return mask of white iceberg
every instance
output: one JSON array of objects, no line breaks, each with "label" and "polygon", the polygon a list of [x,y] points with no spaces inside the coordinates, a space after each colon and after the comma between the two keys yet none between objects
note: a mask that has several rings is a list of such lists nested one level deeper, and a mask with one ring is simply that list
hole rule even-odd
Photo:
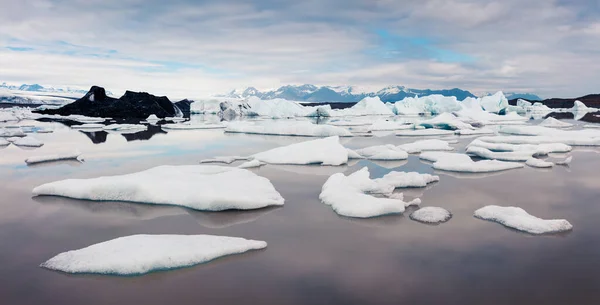
[{"label": "white iceberg", "polygon": [[408,157],[408,153],[404,151],[398,150],[385,150],[380,152],[369,157],[368,158],[369,160],[384,161],[389,161],[406,160]]},{"label": "white iceberg", "polygon": [[520,144],[541,144],[560,143],[573,146],[600,146],[600,138],[578,135],[557,135],[553,136],[488,136],[480,137],[479,140],[489,143]]},{"label": "white iceberg", "polygon": [[238,166],[238,168],[254,168],[259,167],[265,164],[263,163],[262,163],[258,160],[253,160],[245,162]]},{"label": "white iceberg", "polygon": [[449,135],[453,135],[455,131],[451,130],[447,130],[430,128],[428,129],[406,130],[401,130],[396,132],[396,136],[434,136]]},{"label": "white iceberg", "polygon": [[208,159],[204,159],[199,162],[202,163],[221,163],[230,164],[236,161],[245,161],[250,159],[250,157],[238,156],[219,156],[217,157]]},{"label": "white iceberg", "polygon": [[366,97],[353,106],[349,108],[339,110],[332,112],[332,115],[339,116],[353,116],[376,115],[394,115],[394,112],[383,103],[378,96],[374,97]]},{"label": "white iceberg", "polygon": [[3,128],[1,129],[0,130],[0,137],[25,137],[26,135],[24,131],[20,128]]},{"label": "white iceberg", "polygon": [[566,128],[571,127],[574,125],[566,122],[563,122],[552,117],[548,117],[548,118],[541,122],[538,126],[548,127],[555,128]]},{"label": "white iceberg", "polygon": [[426,187],[428,184],[439,181],[439,176],[428,174],[423,174],[415,172],[404,172],[392,171],[387,174],[382,177],[383,178],[374,179],[374,181],[381,185],[379,189],[387,190],[386,192],[392,191],[397,188],[419,188]]},{"label": "white iceberg", "polygon": [[328,137],[332,136],[351,137],[352,133],[346,129],[340,127],[329,125],[318,125],[303,121],[292,122],[287,121],[285,122],[262,122],[258,123],[254,122],[235,122],[231,123],[225,128],[225,132],[234,133],[260,134],[269,135],[303,136],[312,137]]},{"label": "white iceberg", "polygon": [[0,146],[6,146],[10,144],[11,143],[7,140],[3,138],[0,138]]},{"label": "white iceberg", "polygon": [[454,148],[450,146],[448,142],[442,140],[434,139],[427,139],[425,140],[421,140],[411,143],[399,145],[396,148],[400,149],[412,154],[415,153],[420,153],[424,151],[450,151]]},{"label": "white iceberg", "polygon": [[411,213],[410,218],[420,222],[433,224],[434,223],[440,223],[447,222],[453,216],[450,212],[445,209],[438,207],[423,207]]},{"label": "white iceberg", "polygon": [[308,165],[312,164],[331,165],[337,166],[348,163],[348,150],[339,143],[339,136],[325,138],[302,142],[272,149],[264,152],[258,153],[252,156],[254,159],[271,164],[285,164]]},{"label": "white iceberg", "polygon": [[219,124],[193,124],[187,123],[189,124],[165,124],[161,125],[162,130],[163,129],[170,130],[189,130],[208,129],[221,129],[225,128],[225,125]]},{"label": "white iceberg", "polygon": [[488,112],[497,113],[506,108],[509,106],[508,101],[504,95],[501,91],[499,91],[493,95],[487,96],[481,98],[480,103],[484,110]]},{"label": "white iceberg", "polygon": [[546,161],[536,158],[531,158],[526,161],[526,165],[537,168],[548,168],[553,167],[554,163]]},{"label": "white iceberg", "polygon": [[427,128],[436,128],[449,130],[464,129],[474,129],[473,126],[458,119],[457,117],[450,113],[443,113],[431,119],[422,121],[418,124]]},{"label": "white iceberg", "polygon": [[397,199],[375,197],[367,193],[378,192],[382,186],[375,181],[369,178],[369,172],[366,167],[358,171],[347,176],[342,173],[338,173],[331,176],[325,183],[322,188],[319,198],[325,205],[330,205],[335,212],[340,215],[349,217],[366,218],[390,214],[404,213],[406,203],[401,200]]},{"label": "white iceberg", "polygon": [[44,145],[45,144],[41,141],[31,136],[28,136],[24,137],[20,137],[22,138],[16,137],[10,138],[7,140],[13,144],[13,145],[27,147],[40,147]]},{"label": "white iceberg", "polygon": [[490,205],[475,211],[474,216],[478,218],[497,222],[507,227],[533,234],[542,234],[563,232],[572,230],[573,226],[566,220],[562,219],[545,220],[531,215],[521,208],[515,207],[503,207],[494,205]]},{"label": "white iceberg", "polygon": [[469,144],[468,147],[476,146],[481,147],[488,149],[492,151],[503,152],[526,151],[533,151],[537,155],[546,155],[549,153],[565,153],[571,151],[572,147],[568,145],[561,143],[528,144],[516,144],[504,143],[500,142],[496,143],[485,142],[480,139],[476,139]]},{"label": "white iceberg", "polygon": [[562,160],[556,162],[557,165],[569,165],[572,161],[573,157],[571,156],[567,157],[566,159]]},{"label": "white iceberg", "polygon": [[469,146],[465,153],[477,156],[481,158],[505,161],[526,161],[532,158],[536,153],[535,151],[518,151],[496,152],[492,151],[486,148],[475,146]]},{"label": "white iceberg", "polygon": [[198,210],[217,211],[232,209],[248,210],[284,204],[284,200],[268,179],[259,176],[247,170],[230,167],[203,165],[188,165],[186,166],[159,166],[143,171],[130,174],[86,179],[68,179],[44,184],[33,189],[33,195],[52,195],[80,199],[102,201],[120,201],[153,204],[175,205],[182,206]]},{"label": "white iceberg", "polygon": [[355,151],[347,148],[348,156],[349,159],[363,159],[366,158]]},{"label": "white iceberg", "polygon": [[35,156],[27,158],[25,161],[28,164],[32,164],[39,163],[56,161],[71,160],[79,160],[80,155],[81,157],[81,152],[77,151],[76,152],[70,153],[56,154],[40,156]]},{"label": "white iceberg", "polygon": [[495,160],[484,160],[475,162],[466,154],[442,152],[425,152],[420,155],[421,159],[434,162],[432,166],[435,169],[453,172],[482,173],[494,172],[525,167],[523,164],[512,162],[506,162]]},{"label": "white iceberg", "polygon": [[88,247],[59,254],[40,265],[45,268],[70,273],[89,273],[115,275],[139,275],[151,272],[192,266],[210,261],[223,256],[243,253],[252,250],[262,249],[268,246],[266,242],[233,237],[205,235],[131,235],[92,245]]}]

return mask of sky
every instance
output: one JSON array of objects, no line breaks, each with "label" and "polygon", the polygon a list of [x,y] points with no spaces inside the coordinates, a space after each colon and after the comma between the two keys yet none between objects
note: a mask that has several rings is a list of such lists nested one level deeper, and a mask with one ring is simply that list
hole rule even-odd
[{"label": "sky", "polygon": [[92,85],[98,85],[116,93],[127,89],[180,97],[198,97],[250,86],[265,90],[289,84],[354,85],[375,90],[394,84],[423,89],[461,88],[477,93],[502,91],[509,92],[532,92],[544,97],[573,97],[600,92],[600,0],[507,0],[501,1],[441,0],[312,0],[296,1],[274,0],[26,0],[0,0],[0,81],[17,84],[27,83],[87,89]]}]

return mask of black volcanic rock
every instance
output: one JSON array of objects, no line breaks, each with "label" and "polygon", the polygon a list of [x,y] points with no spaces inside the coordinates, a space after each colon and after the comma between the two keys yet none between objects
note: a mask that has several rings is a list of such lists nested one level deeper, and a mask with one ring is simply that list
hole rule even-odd
[{"label": "black volcanic rock", "polygon": [[[584,96],[577,98],[553,98],[547,99],[540,101],[523,99],[532,103],[539,102],[551,108],[571,108],[574,106],[574,102],[578,100],[585,104],[588,107],[596,108],[600,108],[600,94],[592,94]],[[509,105],[516,105],[518,99],[514,99],[509,101]]]},{"label": "black volcanic rock", "polygon": [[[92,117],[104,117],[128,119],[144,119],[153,114],[160,118],[176,116],[177,112],[173,103],[166,97],[158,97],[145,92],[137,92],[127,91],[123,96],[118,99],[106,96],[104,88],[93,85],[86,95],[72,103],[66,105],[58,109],[50,109],[34,111],[41,114],[74,115],[82,115]],[[189,118],[190,106],[191,101],[179,104],[183,107],[178,107],[184,114],[187,112]]]}]

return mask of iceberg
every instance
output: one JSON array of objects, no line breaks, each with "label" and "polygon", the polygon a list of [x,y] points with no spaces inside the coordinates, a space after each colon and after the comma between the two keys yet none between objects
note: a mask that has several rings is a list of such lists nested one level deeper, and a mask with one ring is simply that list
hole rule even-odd
[{"label": "iceberg", "polygon": [[481,158],[505,161],[526,161],[532,158],[536,153],[536,151],[529,151],[521,150],[517,151],[497,152],[492,151],[486,148],[475,146],[469,146],[465,153],[477,156]]},{"label": "iceberg", "polygon": [[474,129],[473,126],[458,119],[457,117],[450,113],[443,113],[431,119],[422,121],[418,124],[427,128],[436,128],[449,130],[464,129]]},{"label": "iceberg", "polygon": [[8,142],[11,142],[13,145],[27,147],[40,147],[44,145],[45,144],[41,141],[31,136],[27,136],[25,137],[20,137],[22,138],[17,137],[13,137],[8,139]]},{"label": "iceberg", "polygon": [[406,151],[399,149],[396,146],[389,144],[383,145],[372,146],[356,150],[355,151],[357,154],[371,160],[389,161],[394,160],[404,160],[408,158],[408,154]]},{"label": "iceberg", "polygon": [[517,144],[540,144],[561,143],[565,145],[576,146],[600,146],[600,137],[598,138],[578,135],[577,136],[561,135],[557,135],[553,136],[488,136],[480,137],[479,140],[490,143]]},{"label": "iceberg", "polygon": [[379,97],[375,96],[376,97],[366,97],[353,106],[349,108],[338,110],[331,113],[332,116],[353,116],[376,115],[394,115],[395,113],[382,102]]},{"label": "iceberg", "polygon": [[245,162],[238,166],[238,168],[254,168],[259,167],[265,164],[262,163],[258,160],[252,160],[250,161]]},{"label": "iceberg", "polygon": [[351,137],[352,133],[346,129],[340,127],[329,125],[318,125],[303,121],[291,122],[287,121],[285,122],[263,122],[259,123],[249,122],[235,122],[231,123],[225,128],[225,132],[234,133],[258,134],[271,135],[302,136],[313,137],[328,137],[332,136]]},{"label": "iceberg", "polygon": [[161,125],[162,130],[163,129],[170,130],[189,130],[208,129],[222,129],[226,127],[225,125],[219,124],[191,124],[187,123],[189,124],[165,124]]},{"label": "iceberg", "polygon": [[447,130],[430,128],[431,129],[427,129],[405,130],[401,130],[396,132],[396,136],[434,136],[449,135],[453,135],[455,131],[451,130]]},{"label": "iceberg", "polygon": [[568,128],[573,126],[574,125],[566,122],[563,122],[552,117],[548,117],[548,118],[541,122],[538,126],[548,127],[555,128]]},{"label": "iceberg", "polygon": [[20,128],[3,128],[1,129],[0,130],[0,137],[25,137],[26,135],[24,131]]},{"label": "iceberg", "polygon": [[374,123],[367,130],[371,132],[376,131],[391,131],[396,130],[411,129],[415,129],[415,125],[413,124],[407,124],[406,122],[400,121],[378,121]]},{"label": "iceberg", "polygon": [[416,153],[420,153],[424,151],[448,151],[455,150],[449,144],[448,142],[442,140],[434,139],[427,139],[425,140],[421,140],[411,143],[404,144],[396,146],[397,148],[405,151],[412,154]]},{"label": "iceberg", "polygon": [[526,165],[537,168],[548,168],[553,167],[554,163],[535,158],[532,157],[526,161]]},{"label": "iceberg", "polygon": [[248,157],[240,156],[219,156],[214,158],[201,160],[200,163],[221,163],[230,164],[236,161],[246,161],[252,158]]},{"label": "iceberg", "polygon": [[0,138],[0,146],[5,146],[10,145],[10,142],[3,138]]},{"label": "iceberg", "polygon": [[342,173],[337,173],[329,177],[323,186],[319,198],[323,203],[330,206],[337,214],[348,217],[367,218],[391,214],[404,213],[406,203],[399,199],[381,198],[373,196],[367,193],[379,192],[381,185],[375,181],[369,178],[369,171],[366,167],[358,171],[347,176]]},{"label": "iceberg", "polygon": [[557,165],[561,165],[568,166],[572,161],[573,157],[571,156],[567,157],[566,159],[562,160],[556,162]]},{"label": "iceberg", "polygon": [[348,156],[349,159],[363,159],[366,158],[355,151],[347,148]]},{"label": "iceberg", "polygon": [[381,178],[374,179],[375,182],[383,186],[378,188],[386,190],[389,190],[385,192],[392,191],[397,188],[419,188],[426,187],[428,184],[439,181],[439,176],[427,174],[423,174],[415,172],[404,172],[392,171],[385,175]]},{"label": "iceberg", "polygon": [[474,216],[481,219],[497,222],[507,227],[533,234],[543,234],[563,232],[572,230],[573,226],[566,220],[562,219],[545,220],[531,215],[521,208],[515,207],[504,207],[493,205],[489,205],[475,211]]},{"label": "iceberg", "polygon": [[434,162],[432,166],[435,169],[453,172],[482,173],[494,172],[525,167],[522,163],[506,162],[495,160],[484,160],[475,162],[466,154],[442,152],[425,152],[420,155],[420,159]]},{"label": "iceberg", "polygon": [[284,164],[307,165],[313,164],[330,165],[336,166],[348,163],[348,150],[340,144],[338,136],[302,142],[272,149],[264,152],[258,153],[252,156],[254,159],[271,164]]},{"label": "iceberg", "polygon": [[445,209],[438,207],[423,207],[411,213],[410,218],[413,220],[421,222],[430,224],[447,222],[453,216],[450,212]]},{"label": "iceberg", "polygon": [[198,210],[215,211],[234,209],[244,210],[283,205],[284,200],[268,179],[259,176],[247,170],[238,168],[206,165],[188,165],[184,166],[159,166],[143,171],[130,174],[86,179],[68,179],[44,184],[33,189],[34,196],[50,195],[89,200],[104,201],[120,201],[152,204],[175,205]]},{"label": "iceberg", "polygon": [[498,113],[502,110],[509,107],[508,101],[504,95],[501,91],[499,91],[493,95],[487,96],[481,98],[480,103],[484,110],[488,112],[497,113]]},{"label": "iceberg", "polygon": [[33,164],[47,162],[59,161],[66,160],[79,160],[80,155],[81,157],[81,152],[77,151],[76,152],[70,153],[57,154],[41,156],[35,156],[27,158],[25,161],[28,164]]},{"label": "iceberg", "polygon": [[85,248],[61,253],[39,265],[44,268],[70,273],[88,273],[112,275],[140,275],[155,271],[167,270],[191,266],[208,262],[223,256],[243,253],[248,251],[266,248],[267,242],[233,237],[205,235],[145,235],[141,234],[122,237],[89,246]]},{"label": "iceberg", "polygon": [[503,152],[526,151],[533,151],[537,155],[546,155],[550,153],[564,153],[572,151],[572,147],[568,145],[560,143],[529,144],[518,144],[502,143],[500,142],[496,143],[490,142],[492,143],[485,142],[480,139],[474,139],[467,147],[475,146],[485,148],[492,151]]}]

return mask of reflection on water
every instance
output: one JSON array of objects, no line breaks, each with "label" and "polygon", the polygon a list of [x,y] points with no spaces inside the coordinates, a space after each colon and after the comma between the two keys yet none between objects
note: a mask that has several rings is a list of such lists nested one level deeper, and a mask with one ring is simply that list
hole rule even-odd
[{"label": "reflection on water", "polygon": [[[185,131],[160,135],[145,141],[128,141],[121,135],[110,134],[103,145],[94,145],[79,132],[64,128],[52,134],[36,135],[47,144],[32,153],[11,146],[0,151],[0,195],[0,262],[0,304],[167,304],[242,304],[250,302],[257,304],[588,304],[600,304],[600,243],[600,206],[597,201],[600,185],[597,169],[600,163],[596,149],[576,148],[571,168],[559,167],[546,171],[528,168],[485,174],[465,174],[435,171],[412,154],[408,160],[395,163],[354,160],[352,165],[338,167],[284,166],[266,165],[252,171],[270,180],[285,199],[284,207],[250,211],[202,212],[177,207],[115,202],[94,202],[55,197],[32,197],[31,190],[42,183],[69,178],[85,178],[130,173],[163,164],[197,164],[198,160],[225,155],[244,155],[302,141],[308,138],[229,135],[219,131]],[[268,241],[267,249],[240,256],[229,257],[195,267],[137,277],[115,277],[56,273],[37,267],[40,263],[61,252],[132,234],[206,234],[243,237]],[[408,197],[420,197],[424,206],[440,206],[454,214],[450,221],[436,227],[410,220],[408,216],[415,208],[411,207],[404,214],[368,219],[342,218],[319,200],[320,191],[328,176],[336,172],[350,173],[368,165],[372,178],[382,177],[392,169],[440,174],[440,181],[421,189],[398,189]],[[570,234],[538,237],[516,232],[498,224],[473,218],[474,210],[490,204],[520,206],[533,215],[544,218],[565,218],[575,226]],[[58,163],[29,167],[22,161],[32,154],[50,154],[79,147],[88,161],[75,167]],[[392,136],[344,139],[347,146],[353,148],[384,144],[398,145],[417,140]],[[469,141],[461,141],[455,147],[461,152]]]}]

